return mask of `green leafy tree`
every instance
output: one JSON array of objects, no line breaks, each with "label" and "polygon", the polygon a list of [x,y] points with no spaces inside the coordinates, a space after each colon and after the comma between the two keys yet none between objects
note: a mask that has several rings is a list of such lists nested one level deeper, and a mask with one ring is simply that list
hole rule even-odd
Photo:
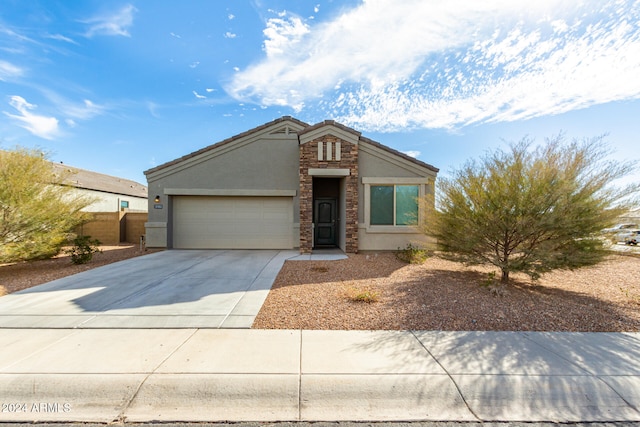
[{"label": "green leafy tree", "polygon": [[[440,249],[452,259],[469,264],[492,264],[501,270],[501,283],[508,283],[510,272],[524,272],[536,280],[541,274],[557,269],[572,269],[598,263],[606,256],[605,245],[599,231],[612,224],[618,216],[629,208],[632,196],[640,189],[637,183],[616,188],[614,181],[627,175],[637,162],[617,162],[607,159],[610,153],[603,137],[565,143],[561,134],[535,149],[530,139],[510,144],[508,151],[498,150],[478,161],[472,160],[453,173],[451,178],[440,180],[434,212],[428,216],[432,222],[424,225],[426,232],[437,238]],[[434,205],[425,202],[427,208]]]},{"label": "green leafy tree", "polygon": [[76,194],[73,188],[65,184],[69,176],[54,173],[53,165],[39,151],[20,148],[16,148],[10,151],[0,151],[0,262],[8,262],[51,257],[57,254],[68,239],[73,229],[88,219],[88,214],[80,211],[92,203],[92,199]]}]

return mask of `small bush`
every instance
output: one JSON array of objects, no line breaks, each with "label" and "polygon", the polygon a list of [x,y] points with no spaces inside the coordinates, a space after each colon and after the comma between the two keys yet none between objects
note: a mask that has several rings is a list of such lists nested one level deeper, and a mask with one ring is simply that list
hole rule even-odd
[{"label": "small bush", "polygon": [[409,243],[404,249],[398,248],[398,251],[396,253],[397,258],[404,262],[412,264],[421,264],[425,262],[428,257],[428,251],[420,246]]},{"label": "small bush", "polygon": [[[345,294],[346,298],[354,302],[358,302],[373,303],[378,302],[380,297],[380,293],[367,288],[368,287],[362,288],[351,286],[346,289]],[[353,285],[353,283],[348,283],[348,285]]]},{"label": "small bush", "polygon": [[486,279],[480,283],[480,286],[487,288],[492,295],[497,296],[507,296],[508,292],[504,284],[496,280],[496,272],[489,272]]},{"label": "small bush", "polygon": [[73,241],[73,246],[64,252],[70,255],[72,263],[77,265],[87,263],[92,260],[93,254],[101,251],[98,247],[101,242],[96,239],[91,240],[89,236],[77,236]]},{"label": "small bush", "polygon": [[356,292],[351,298],[352,300],[358,302],[373,303],[378,301],[379,299],[379,293],[371,291],[363,291],[358,293]]}]

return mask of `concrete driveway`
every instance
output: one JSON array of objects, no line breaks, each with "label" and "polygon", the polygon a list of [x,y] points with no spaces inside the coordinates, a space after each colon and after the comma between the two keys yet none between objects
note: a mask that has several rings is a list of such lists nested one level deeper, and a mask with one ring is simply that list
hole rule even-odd
[{"label": "concrete driveway", "polygon": [[131,259],[97,268],[38,286],[0,298],[0,327],[5,328],[250,328],[285,260],[299,256],[298,251],[260,250],[169,250]]}]

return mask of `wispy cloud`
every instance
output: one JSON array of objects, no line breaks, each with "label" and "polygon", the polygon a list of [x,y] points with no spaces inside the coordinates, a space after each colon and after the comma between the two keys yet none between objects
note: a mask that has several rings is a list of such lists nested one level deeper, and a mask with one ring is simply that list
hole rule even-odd
[{"label": "wispy cloud", "polygon": [[70,99],[56,91],[46,87],[39,87],[40,91],[60,114],[62,116],[76,120],[89,120],[105,113],[108,109],[108,107],[104,105],[98,104],[91,100],[86,98],[80,101]]},{"label": "wispy cloud", "polygon": [[309,23],[297,16],[281,14],[267,21],[265,27],[264,58],[236,74],[227,90],[235,98],[265,105],[278,105],[315,111],[319,116],[330,117],[365,130],[389,131],[404,128],[453,128],[476,123],[511,121],[565,112],[611,101],[640,98],[640,80],[637,75],[640,64],[640,0],[585,1],[572,4],[559,0],[541,0],[533,3],[522,0],[456,0],[444,3],[436,0],[369,0],[328,22]]},{"label": "wispy cloud", "polygon": [[194,90],[193,92],[192,90],[193,95],[198,99],[206,99],[207,97],[203,95],[200,94]]},{"label": "wispy cloud", "polygon": [[152,101],[147,101],[146,103],[146,107],[148,111],[151,115],[152,116],[156,118],[161,118],[160,114],[158,113],[159,105],[156,103]]},{"label": "wispy cloud", "polygon": [[18,42],[19,42],[35,43],[36,42],[32,39],[24,35],[19,33],[8,27],[4,25],[0,22],[0,34],[8,37]]},{"label": "wispy cloud", "polygon": [[0,60],[0,81],[5,81],[22,76],[24,72],[22,68],[4,60]]},{"label": "wispy cloud", "polygon": [[133,24],[134,13],[138,10],[131,4],[125,6],[118,11],[114,12],[95,16],[81,22],[90,25],[86,32],[85,36],[90,38],[97,35],[114,36],[121,36],[130,37],[129,29]]},{"label": "wispy cloud", "polygon": [[71,44],[78,45],[78,43],[74,40],[66,36],[59,34],[49,34],[45,36],[46,38],[54,40],[63,41]]},{"label": "wispy cloud", "polygon": [[69,102],[65,102],[61,105],[59,107],[63,114],[74,119],[84,120],[88,120],[94,117],[101,115],[105,112],[106,108],[104,106],[98,105],[88,99],[84,99],[81,104],[73,103]]},{"label": "wispy cloud", "polygon": [[59,134],[59,122],[57,118],[31,113],[38,106],[28,103],[25,99],[20,96],[15,95],[10,98],[9,104],[20,114],[12,114],[5,111],[4,114],[18,122],[20,126],[37,136],[46,139],[52,139]]}]

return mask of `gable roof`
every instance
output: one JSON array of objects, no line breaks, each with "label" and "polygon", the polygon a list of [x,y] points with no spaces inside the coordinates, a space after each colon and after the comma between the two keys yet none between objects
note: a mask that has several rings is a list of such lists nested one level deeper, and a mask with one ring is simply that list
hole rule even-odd
[{"label": "gable roof", "polygon": [[342,131],[353,135],[354,139],[367,143],[396,156],[437,173],[439,169],[433,166],[378,142],[362,136],[361,133],[349,127],[332,120],[327,120],[311,125],[290,116],[284,116],[264,124],[201,149],[143,172],[148,175],[179,163],[225,145],[259,132],[278,124],[286,122],[292,122],[302,128],[301,130],[296,132],[299,138],[304,135],[311,132],[317,131],[326,126],[334,126]]},{"label": "gable roof", "polygon": [[378,142],[365,137],[360,137],[360,140],[383,150],[390,153],[402,158],[408,161],[416,164],[426,168],[434,172],[438,173],[439,169],[427,163],[410,156]]},{"label": "gable roof", "polygon": [[212,150],[236,141],[243,138],[262,131],[275,125],[289,121],[306,129],[310,125],[290,116],[284,116],[277,119],[231,137],[203,148],[171,161],[165,163],[148,170],[144,171],[145,176],[166,168],[175,165],[191,158],[193,158]]},{"label": "gable roof", "polygon": [[70,166],[64,164],[52,163],[54,173],[63,175],[64,174],[68,175],[64,183],[65,184],[76,188],[130,196],[144,198],[148,198],[148,191],[146,186],[131,180],[111,176]]}]

